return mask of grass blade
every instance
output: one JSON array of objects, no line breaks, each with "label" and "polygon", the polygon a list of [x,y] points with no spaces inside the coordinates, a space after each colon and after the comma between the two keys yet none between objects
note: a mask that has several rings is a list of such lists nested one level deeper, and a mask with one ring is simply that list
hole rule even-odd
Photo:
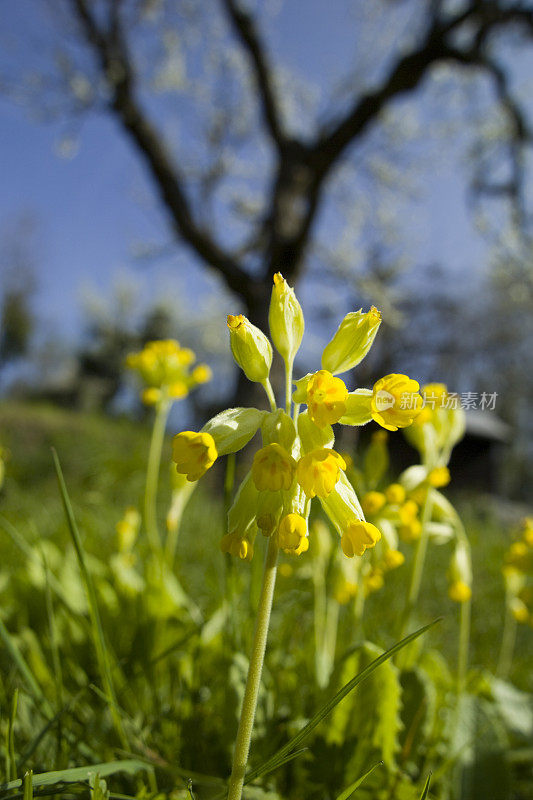
[{"label": "grass blade", "polygon": [[409,635],[399,642],[373,661],[360,673],[353,678],[338,691],[333,698],[326,703],[310,720],[305,726],[269,759],[262,765],[251,772],[244,783],[249,783],[271,769],[271,764],[294,750],[319,724],[335,707],[345,697],[383,663],[389,659],[397,652],[413,641],[435,625],[440,618]]},{"label": "grass blade", "polygon": [[[101,778],[120,772],[133,775],[142,770],[152,770],[151,766],[145,762],[137,759],[128,759],[119,761],[107,762],[99,764],[56,771],[33,775],[32,784],[34,794],[45,794],[55,793],[61,787],[66,785],[83,784],[90,780],[95,773]],[[23,797],[22,793],[16,791],[24,787],[25,793],[26,787],[23,781],[19,779],[0,786],[0,797]]]},{"label": "grass blade", "polygon": [[421,796],[420,800],[426,800],[429,790],[432,773],[429,773],[426,782],[423,792]]},{"label": "grass blade", "polygon": [[335,800],[349,800],[349,799],[355,791],[372,772],[379,766],[383,765],[383,760],[375,764],[365,773],[358,779],[343,791]]},{"label": "grass blade", "polygon": [[53,716],[53,710],[49,702],[34,677],[29,667],[20,651],[14,641],[12,636],[9,632],[0,617],[0,637],[9,653],[19,670],[30,692],[38,707],[40,707],[45,717]]},{"label": "grass blade", "polygon": [[23,783],[23,800],[33,800],[33,772],[30,770],[25,773]]},{"label": "grass blade", "polygon": [[9,776],[16,780],[17,775],[17,766],[15,752],[14,729],[18,705],[18,689],[15,689],[12,700],[11,713],[8,721],[7,738],[8,761],[9,769]]},{"label": "grass blade", "polygon": [[63,505],[69,529],[76,553],[87,596],[95,649],[105,693],[109,699],[109,706],[115,729],[123,747],[129,750],[129,744],[122,724],[113,683],[111,666],[100,617],[94,585],[86,563],[81,539],[68,494],[59,460],[56,451],[52,449],[53,460]]}]

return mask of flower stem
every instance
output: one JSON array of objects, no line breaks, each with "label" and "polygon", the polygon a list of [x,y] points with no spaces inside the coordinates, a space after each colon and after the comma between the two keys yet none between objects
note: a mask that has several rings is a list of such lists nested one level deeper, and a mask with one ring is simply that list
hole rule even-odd
[{"label": "flower stem", "polygon": [[401,634],[400,639],[404,636],[412,614],[418,600],[427,550],[429,535],[428,524],[431,518],[432,508],[433,503],[430,497],[430,490],[428,489],[422,512],[421,526],[421,532],[414,560],[413,569],[401,626]]},{"label": "flower stem", "polygon": [[157,524],[156,502],[161,458],[167,419],[171,404],[166,399],[157,404],[149,451],[144,500],[144,521],[149,544],[154,554],[161,555],[162,544]]},{"label": "flower stem", "polygon": [[496,673],[497,676],[503,679],[507,679],[511,668],[516,636],[517,623],[510,610],[507,597],[506,608],[501,646]]},{"label": "flower stem", "polygon": [[471,607],[470,599],[460,604],[460,621],[459,640],[458,657],[457,680],[457,692],[460,696],[464,691],[466,683],[466,676],[468,664],[469,645],[470,637]]},{"label": "flower stem", "polygon": [[292,396],[292,386],[293,364],[293,360],[286,362],[285,367],[286,386],[285,407],[286,412],[289,416],[291,412]]},{"label": "flower stem", "polygon": [[276,402],[272,386],[268,377],[262,384],[264,388],[268,398],[271,410],[272,411],[276,411],[277,405],[276,407]]},{"label": "flower stem", "polygon": [[265,652],[276,577],[278,549],[273,537],[270,537],[266,555],[254,637],[247,678],[234,752],[232,771],[230,779],[227,800],[241,800],[245,774],[248,758]]}]

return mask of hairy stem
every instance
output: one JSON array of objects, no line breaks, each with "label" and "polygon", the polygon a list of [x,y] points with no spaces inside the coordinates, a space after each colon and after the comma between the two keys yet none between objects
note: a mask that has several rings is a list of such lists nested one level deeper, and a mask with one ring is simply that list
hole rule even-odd
[{"label": "hairy stem", "polygon": [[144,500],[144,519],[147,536],[152,552],[160,557],[162,545],[157,523],[157,515],[156,506],[161,456],[167,420],[171,404],[166,399],[157,404],[149,451]]},{"label": "hairy stem", "polygon": [[276,577],[278,548],[272,536],[269,541],[265,562],[261,592],[260,596],[252,649],[243,701],[234,752],[232,771],[230,779],[227,800],[241,800],[245,774],[248,758],[258,696],[265,652]]}]

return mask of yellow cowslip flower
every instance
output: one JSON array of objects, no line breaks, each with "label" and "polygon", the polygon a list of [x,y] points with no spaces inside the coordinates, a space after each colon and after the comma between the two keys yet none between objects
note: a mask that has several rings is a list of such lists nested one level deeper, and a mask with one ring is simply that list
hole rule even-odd
[{"label": "yellow cowslip flower", "polygon": [[412,500],[408,500],[399,508],[399,515],[401,523],[405,525],[410,523],[417,517],[419,510],[417,503]]},{"label": "yellow cowslip flower", "polygon": [[291,364],[300,346],[304,331],[304,319],[302,310],[293,289],[289,286],[279,271],[273,278],[273,286],[269,311],[269,324],[272,342],[280,354],[287,363]]},{"label": "yellow cowslip flower", "polygon": [[346,400],[348,396],[347,388],[342,380],[335,377],[327,370],[318,370],[310,379],[307,385],[307,401],[309,418],[320,428],[336,423],[342,417],[346,410]]},{"label": "yellow cowslip flower", "polygon": [[408,522],[402,523],[398,529],[398,533],[403,542],[410,543],[415,541],[420,537],[422,530],[422,526],[420,520],[417,518],[411,518]]},{"label": "yellow cowslip flower", "polygon": [[252,559],[254,550],[252,542],[247,539],[240,536],[237,531],[233,531],[224,535],[220,543],[220,547],[222,552],[230,554],[243,560],[251,561]]},{"label": "yellow cowslip flower", "polygon": [[340,605],[345,605],[357,595],[358,588],[356,583],[343,579],[338,582],[334,589],[333,595],[336,602]]},{"label": "yellow cowslip flower", "polygon": [[511,599],[509,606],[512,615],[517,622],[523,624],[528,623],[530,616],[529,610],[524,602],[518,597],[515,597]]},{"label": "yellow cowslip flower", "polygon": [[382,492],[374,491],[370,491],[364,495],[361,501],[361,505],[365,515],[373,515],[379,512],[384,506],[386,502],[385,496]]},{"label": "yellow cowslip flower", "polygon": [[176,465],[177,472],[187,475],[187,480],[192,481],[198,480],[216,461],[218,454],[214,439],[209,433],[201,432],[184,431],[174,437],[172,445],[172,458]]},{"label": "yellow cowslip flower", "polygon": [[297,480],[309,498],[317,497],[327,497],[335,486],[338,480],[340,470],[346,469],[346,464],[343,458],[334,450],[327,448],[323,448],[314,450],[300,458],[297,466],[296,475]]},{"label": "yellow cowslip flower", "polygon": [[471,597],[472,593],[471,588],[468,584],[461,580],[457,580],[450,584],[448,591],[449,596],[452,601],[460,603],[467,602]]},{"label": "yellow cowslip flower", "polygon": [[142,391],[141,396],[142,402],[146,405],[156,405],[160,400],[162,395],[161,390],[155,387],[148,387]]},{"label": "yellow cowslip flower", "polygon": [[364,578],[364,588],[367,595],[375,592],[380,590],[384,585],[384,578],[382,570],[378,568],[373,568]]},{"label": "yellow cowslip flower", "polygon": [[193,381],[197,384],[203,384],[210,381],[212,378],[212,372],[211,368],[207,365],[202,363],[197,365],[193,370],[191,374]]},{"label": "yellow cowslip flower", "polygon": [[341,537],[341,546],[344,554],[350,558],[356,555],[363,555],[366,549],[373,547],[381,539],[381,534],[378,528],[371,523],[360,520],[354,520],[348,524]]},{"label": "yellow cowslip flower", "polygon": [[199,365],[191,374],[190,369],[196,357],[193,351],[188,348],[182,348],[176,340],[170,340],[149,341],[141,351],[129,354],[126,359],[126,367],[136,371],[146,385],[141,395],[142,401],[148,405],[153,405],[183,398],[187,396],[190,390],[200,383],[205,382],[211,379],[211,373],[207,365]]},{"label": "yellow cowslip flower", "polygon": [[329,371],[333,374],[340,374],[353,368],[365,357],[372,345],[381,322],[381,314],[373,305],[369,312],[363,313],[362,309],[357,312],[351,312],[345,316],[333,338],[324,349],[321,362],[322,368]]},{"label": "yellow cowslip flower", "polygon": [[252,475],[254,483],[258,491],[271,491],[275,492],[281,490],[288,491],[293,483],[296,462],[282,446],[276,443],[272,443],[261,448],[255,455],[252,467]]},{"label": "yellow cowslip flower", "polygon": [[254,382],[265,383],[269,376],[273,355],[272,348],[269,341],[263,332],[249,321],[246,317],[242,315],[227,315],[227,326],[230,333],[230,346],[235,360],[250,381]]},{"label": "yellow cowslip flower", "polygon": [[402,504],[405,500],[406,496],[406,492],[403,486],[397,483],[393,483],[388,486],[385,491],[385,496],[388,503],[394,505],[398,505]]},{"label": "yellow cowslip flower", "polygon": [[506,555],[506,563],[519,571],[526,572],[533,563],[533,559],[528,546],[524,540],[512,543]]},{"label": "yellow cowslip flower", "polygon": [[132,548],[139,532],[141,523],[141,517],[136,507],[130,506],[126,510],[122,519],[116,525],[116,529],[118,540],[118,548],[121,553],[129,552]]},{"label": "yellow cowslip flower", "polygon": [[176,399],[181,399],[187,396],[189,392],[187,385],[184,381],[176,381],[168,385],[167,394],[169,398]]},{"label": "yellow cowslip flower", "polygon": [[284,562],[279,565],[278,571],[281,576],[285,578],[293,577],[292,576],[294,572],[294,568],[293,565],[286,562]]},{"label": "yellow cowslip flower", "polygon": [[393,431],[409,426],[419,413],[423,402],[419,392],[419,383],[403,374],[390,374],[380,379],[374,385],[370,405],[372,418],[385,429]]},{"label": "yellow cowslip flower", "polygon": [[300,514],[290,513],[283,517],[278,528],[277,537],[278,546],[287,554],[299,555],[309,549],[309,540],[307,536],[307,522]]},{"label": "yellow cowslip flower", "polygon": [[445,466],[439,466],[441,467],[436,467],[430,471],[427,478],[427,482],[434,488],[440,488],[448,485],[451,479],[449,468]]},{"label": "yellow cowslip flower", "polygon": [[385,570],[392,570],[397,568],[401,566],[405,562],[405,558],[402,552],[396,549],[389,548],[385,553],[383,557],[383,566]]}]

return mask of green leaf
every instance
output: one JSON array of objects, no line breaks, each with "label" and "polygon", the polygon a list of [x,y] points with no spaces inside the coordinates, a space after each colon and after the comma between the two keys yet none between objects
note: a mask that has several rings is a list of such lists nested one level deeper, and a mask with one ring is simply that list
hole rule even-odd
[{"label": "green leaf", "polygon": [[[401,688],[398,668],[389,660],[368,678],[362,691],[353,696],[350,701],[337,706],[334,710],[326,738],[329,744],[342,745],[346,742],[352,754],[346,765],[345,778],[351,780],[361,773],[365,763],[380,757],[389,769],[394,766],[395,756],[400,747],[399,738],[402,727],[400,712],[401,708]],[[339,679],[343,683],[347,676],[374,662],[383,651],[369,641],[362,645],[344,661]]]},{"label": "green leaf", "polygon": [[429,790],[431,778],[431,774],[430,772],[427,778],[423,792],[420,798],[420,800],[426,800]]},{"label": "green leaf", "polygon": [[455,727],[452,740],[452,753],[458,753],[456,768],[457,779],[461,786],[461,797],[472,800],[510,800],[510,772],[507,758],[508,744],[505,730],[494,704],[483,698],[470,695],[462,695],[459,700]]},{"label": "green leaf", "polygon": [[115,729],[124,748],[129,749],[128,741],[124,731],[113,684],[110,655],[106,644],[98,607],[96,593],[90,572],[87,566],[81,539],[68,494],[59,460],[56,451],[52,449],[53,460],[62,501],[69,529],[74,546],[87,596],[95,649],[103,683]]},{"label": "green leaf", "polygon": [[335,800],[349,800],[349,799],[355,791],[372,772],[379,766],[384,763],[381,761],[372,766],[369,770],[343,791]]},{"label": "green leaf", "polygon": [[378,667],[389,659],[397,652],[431,628],[440,618],[412,633],[377,658],[339,690],[309,721],[303,728],[272,756],[259,767],[252,771],[247,777],[245,783],[249,783],[270,769],[272,763],[295,750],[300,744],[341,701],[363,681],[369,677]]},{"label": "green leaf", "polygon": [[404,730],[400,738],[405,759],[416,758],[419,747],[426,747],[435,724],[435,717],[437,710],[437,691],[432,681],[426,673],[418,667],[402,671],[400,678],[402,690],[402,698],[401,718]]},{"label": "green leaf", "polygon": [[[151,771],[152,767],[145,762],[139,760],[131,759],[103,763],[95,765],[55,771],[34,775],[32,779],[34,794],[45,794],[56,793],[61,786],[89,782],[96,773],[100,778],[120,772],[133,775],[142,770]],[[20,792],[15,791],[23,788],[23,781],[19,779],[0,786],[0,797],[16,798],[24,795]]]}]

